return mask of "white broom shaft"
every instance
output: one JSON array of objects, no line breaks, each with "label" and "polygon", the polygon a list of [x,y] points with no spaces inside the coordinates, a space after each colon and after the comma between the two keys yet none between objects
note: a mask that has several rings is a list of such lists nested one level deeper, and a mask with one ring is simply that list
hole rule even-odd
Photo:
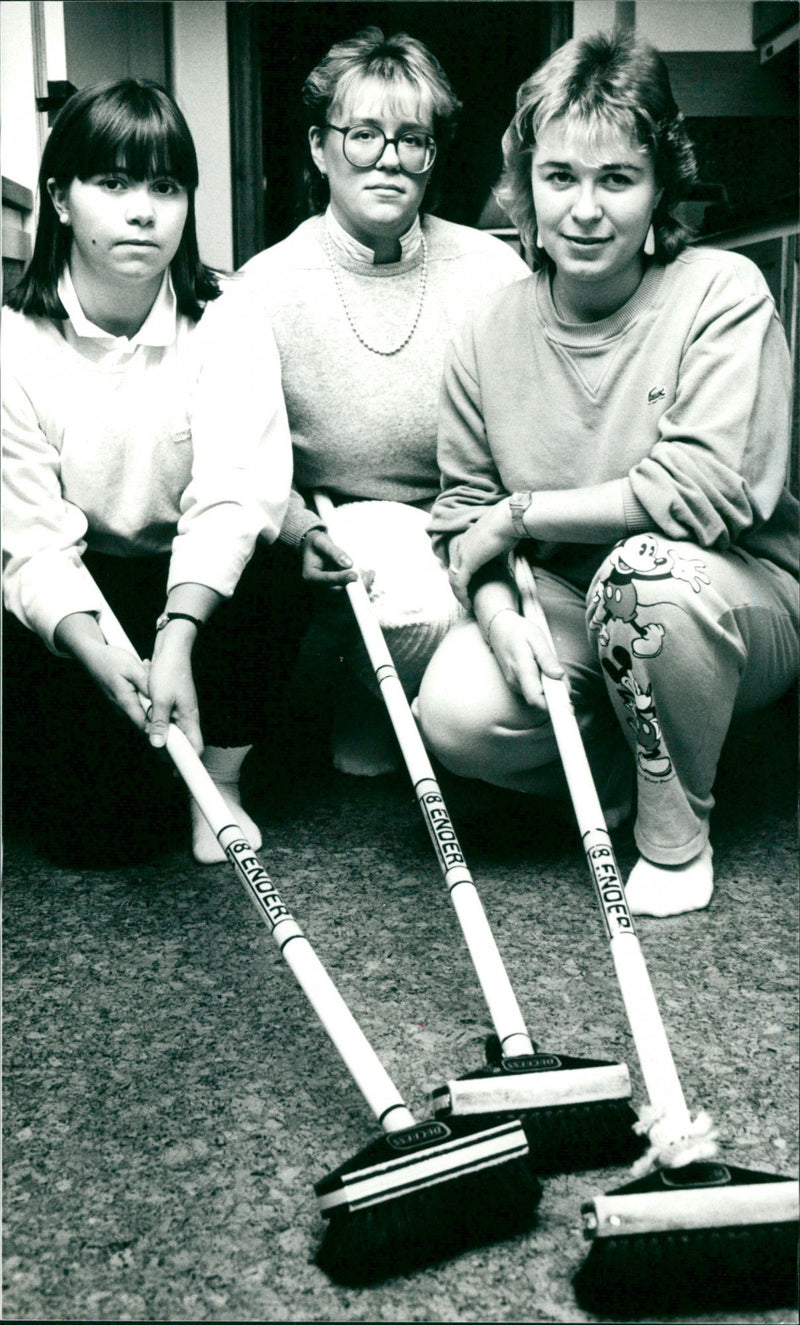
[{"label": "white broom shaft", "polygon": [[[626,901],[620,875],[566,682],[541,673],[542,685],[583,844],[609,939],[620,989],[651,1104],[677,1119],[680,1114],[689,1121],[687,1106],[640,945]],[[525,559],[515,558],[515,574],[525,616],[540,626],[555,654],[551,632],[537,594],[532,572]]]},{"label": "white broom shaft", "polygon": [[623,887],[591,771],[565,683],[542,674],[542,684],[568,784],[576,818],[606,926],[621,993],[640,1061],[650,1101],[667,1110],[671,1116],[686,1109],[685,1100],[632,918],[628,909]]},{"label": "white broom shaft", "polygon": [[[478,893],[458,843],[428,756],[380,626],[360,577],[346,586],[347,594],[411,779],[493,1023],[504,1053],[508,1056],[534,1053],[534,1049]],[[335,537],[335,511],[330,500],[320,493],[315,495],[318,511]]]},{"label": "white broom shaft", "polygon": [[[174,764],[229,859],[250,898],[376,1118],[390,1132],[412,1124],[415,1120],[310,944],[279,895],[266,870],[236,824],[232,822],[230,810],[186,736],[174,723],[169,723],[166,748]],[[108,643],[136,654],[118,621],[106,604],[101,612],[100,627]],[[149,707],[145,698],[140,696],[144,710]]]},{"label": "white broom shaft", "polygon": [[[443,853],[441,836],[432,799],[438,797],[440,808],[446,812],[443,799],[405,694],[361,579],[347,585],[347,592],[372,662],[382,695],[418,798],[464,937],[496,1031],[506,1055],[530,1054],[534,1052],[520,1009],[475,885],[461,852]],[[453,831],[452,846],[458,846]],[[452,864],[455,853],[461,858]]]}]

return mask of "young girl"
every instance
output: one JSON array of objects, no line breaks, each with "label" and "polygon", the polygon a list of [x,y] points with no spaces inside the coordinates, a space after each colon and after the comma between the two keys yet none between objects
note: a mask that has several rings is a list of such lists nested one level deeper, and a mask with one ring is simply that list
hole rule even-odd
[{"label": "young girl", "polygon": [[[185,119],[165,90],[148,80],[126,79],[81,89],[56,118],[44,152],[39,176],[40,214],[32,260],[22,282],[8,295],[3,330],[3,548],[5,605],[23,625],[40,636],[59,663],[47,667],[34,703],[48,706],[48,757],[41,759],[47,802],[61,805],[66,826],[91,816],[109,785],[115,724],[91,716],[96,692],[59,659],[75,658],[95,685],[156,747],[164,745],[169,720],[180,726],[198,751],[203,749],[197,694],[214,696],[201,706],[207,745],[203,758],[245,831],[259,844],[258,829],[239,806],[238,777],[255,709],[256,678],[235,650],[262,586],[266,549],[252,556],[259,534],[272,541],[280,529],[291,485],[291,450],[276,349],[266,319],[248,318],[246,337],[226,309],[217,276],[199,261],[193,205],[199,175],[194,145]],[[147,770],[132,768],[136,743],[122,737],[125,778],[105,808],[113,819]],[[145,662],[105,641],[98,618],[106,600],[119,618]],[[193,850],[198,861],[222,859],[221,851],[193,804]],[[67,713],[70,768],[53,770],[50,738]],[[146,719],[139,696],[151,701]],[[246,566],[245,582],[229,603]]]}]

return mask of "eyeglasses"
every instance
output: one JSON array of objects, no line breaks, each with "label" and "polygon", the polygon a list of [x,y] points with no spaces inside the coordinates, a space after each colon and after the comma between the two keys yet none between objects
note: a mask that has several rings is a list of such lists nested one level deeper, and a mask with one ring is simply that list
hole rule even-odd
[{"label": "eyeglasses", "polygon": [[432,166],[436,153],[436,143],[430,135],[421,130],[408,130],[394,138],[388,138],[382,130],[373,125],[360,124],[345,128],[327,123],[327,127],[343,134],[343,150],[345,158],[349,163],[359,168],[366,168],[376,164],[389,144],[393,145],[396,150],[400,166],[407,174],[423,174]]}]

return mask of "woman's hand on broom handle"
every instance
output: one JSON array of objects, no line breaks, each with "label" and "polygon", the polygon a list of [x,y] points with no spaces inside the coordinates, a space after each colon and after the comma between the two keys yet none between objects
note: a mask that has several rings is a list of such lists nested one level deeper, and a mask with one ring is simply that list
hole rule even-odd
[{"label": "woman's hand on broom handle", "polygon": [[54,641],[58,649],[74,657],[87,671],[107,699],[123,712],[138,730],[144,731],[146,722],[141,700],[148,695],[148,670],[138,657],[124,649],[107,644],[94,615],[81,612],[69,614],[59,622],[54,633]]},{"label": "woman's hand on broom handle", "polygon": [[546,712],[547,706],[543,691],[541,673],[560,679],[565,675],[547,636],[537,624],[523,619],[514,589],[505,581],[488,581],[478,587],[473,596],[473,610],[486,640],[509,687],[535,709]]},{"label": "woman's hand on broom handle", "polygon": [[349,555],[335,543],[326,530],[316,526],[305,535],[302,543],[303,577],[308,582],[326,585],[330,587],[342,587],[358,578],[357,572]]},{"label": "woman's hand on broom handle", "polygon": [[197,629],[192,623],[178,619],[170,622],[157,636],[153,662],[149,665],[148,691],[151,702],[145,728],[151,745],[157,748],[165,747],[170,720],[181,729],[197,754],[202,754],[203,744],[196,691],[191,668],[191,646]]},{"label": "woman's hand on broom handle", "polygon": [[543,633],[532,623],[527,621],[515,610],[502,610],[493,621],[490,634],[490,646],[507,684],[532,707],[546,712],[547,704],[542,687],[541,672],[563,679],[563,670],[554,657]]},{"label": "woman's hand on broom handle", "polygon": [[200,630],[223,601],[222,596],[207,585],[191,582],[183,582],[173,586],[168,595],[165,615],[176,614],[157,630],[152,663],[149,671],[148,692],[152,702],[146,729],[151,745],[157,748],[165,746],[169,724],[173,722],[185,735],[198,755],[204,750],[191,662],[192,652]]}]

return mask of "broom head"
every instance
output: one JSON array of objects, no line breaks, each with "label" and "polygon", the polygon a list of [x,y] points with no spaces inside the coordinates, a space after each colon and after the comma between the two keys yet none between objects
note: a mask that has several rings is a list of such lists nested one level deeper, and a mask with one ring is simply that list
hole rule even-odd
[{"label": "broom head", "polygon": [[730,1310],[761,1310],[790,1306],[795,1300],[797,1288],[798,1184],[792,1179],[715,1162],[694,1162],[678,1168],[660,1170],[583,1204],[586,1237],[593,1240],[591,1252],[573,1280],[577,1300],[587,1311],[619,1318]]},{"label": "broom head", "polygon": [[528,1163],[529,1147],[522,1127],[514,1120],[490,1126],[477,1119],[429,1120],[379,1138],[315,1185],[322,1214],[329,1222],[315,1262],[336,1282],[352,1286],[364,1286],[435,1263],[473,1247],[518,1235],[531,1229],[542,1190]]},{"label": "broom head", "polygon": [[448,1082],[432,1093],[434,1115],[444,1118],[478,1116],[485,1122],[511,1116],[519,1117],[530,1145],[530,1163],[537,1172],[556,1173],[630,1163],[642,1153],[646,1141],[632,1130],[638,1118],[630,1103],[631,1089],[627,1065],[589,1058],[538,1052],[491,1061],[487,1067]]}]

